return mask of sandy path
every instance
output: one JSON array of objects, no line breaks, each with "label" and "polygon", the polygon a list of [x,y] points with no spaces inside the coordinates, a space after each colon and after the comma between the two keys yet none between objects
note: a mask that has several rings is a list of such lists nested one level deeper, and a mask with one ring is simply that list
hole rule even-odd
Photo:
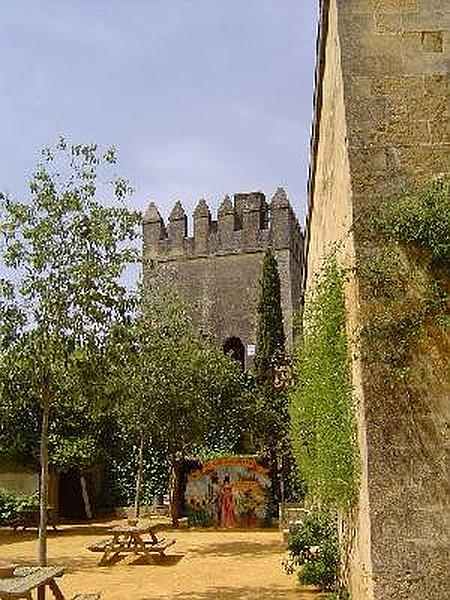
[{"label": "sandy path", "polygon": [[[299,588],[295,576],[287,576],[280,565],[286,553],[280,534],[277,530],[240,531],[180,530],[163,532],[165,537],[176,537],[177,543],[167,550],[168,557],[161,562],[156,556],[152,564],[140,564],[131,556],[111,566],[98,568],[97,563],[100,555],[89,552],[86,546],[108,535],[107,529],[119,522],[113,521],[84,525],[61,525],[59,532],[50,534],[48,546],[49,564],[66,565],[67,571],[59,584],[68,600],[75,591],[102,591],[102,600],[313,600],[318,595]],[[33,564],[36,553],[36,534],[29,532],[13,532],[6,529],[0,532],[0,555],[2,560],[10,560],[23,564]]]}]

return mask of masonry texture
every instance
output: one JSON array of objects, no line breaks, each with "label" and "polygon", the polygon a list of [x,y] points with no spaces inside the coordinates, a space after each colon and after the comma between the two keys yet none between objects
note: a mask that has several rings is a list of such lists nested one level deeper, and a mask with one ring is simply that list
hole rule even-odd
[{"label": "masonry texture", "polygon": [[[362,254],[362,243],[352,226],[367,219],[378,200],[399,192],[409,185],[422,183],[437,175],[450,172],[449,101],[450,32],[450,2],[446,0],[322,0],[321,5],[321,23],[318,48],[318,59],[306,243],[306,294],[310,293],[327,247],[338,241],[341,261],[353,268]],[[407,396],[375,384],[371,368],[355,355],[353,363],[354,386],[358,397],[358,431],[362,462],[362,482],[360,502],[355,515],[355,532],[350,579],[353,597],[358,600],[441,600],[450,596],[450,579],[448,573],[449,522],[448,437],[449,385],[448,378],[439,379],[432,369],[425,369],[432,353],[435,364],[445,364],[446,345],[436,344],[418,352],[413,367],[423,371],[423,385]],[[349,281],[347,292],[350,333],[354,332],[362,322],[364,303],[357,277]]]},{"label": "masonry texture", "polygon": [[175,203],[166,226],[155,204],[151,203],[144,217],[144,285],[150,286],[155,275],[176,286],[191,308],[198,326],[221,347],[231,338],[238,338],[245,347],[245,364],[249,367],[252,363],[253,346],[256,340],[256,310],[259,282],[264,254],[269,245],[274,249],[278,262],[281,284],[284,325],[288,343],[292,344],[294,311],[299,307],[302,272],[303,235],[286,194],[283,189],[279,188],[268,206],[264,194],[257,192],[236,194],[233,201],[226,196],[219,208],[217,220],[213,220],[209,208],[204,200],[200,200],[193,214],[193,237],[188,237],[187,217],[180,202]]}]

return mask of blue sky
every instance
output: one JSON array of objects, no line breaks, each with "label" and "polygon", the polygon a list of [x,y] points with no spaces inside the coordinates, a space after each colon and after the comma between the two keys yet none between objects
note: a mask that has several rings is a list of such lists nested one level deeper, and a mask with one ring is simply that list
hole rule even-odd
[{"label": "blue sky", "polygon": [[131,204],[142,209],[152,200],[156,201],[165,217],[175,199],[181,199],[189,214],[199,197],[205,197],[214,210],[224,194],[259,189],[270,195],[279,184],[287,188],[297,213],[303,218],[309,147],[317,8],[317,0],[17,0],[2,2],[0,50],[0,189],[16,197],[24,192],[26,182],[36,162],[39,148],[56,140],[61,133],[76,142],[94,142],[104,145],[114,144],[119,150],[119,174],[128,177],[136,191]]}]

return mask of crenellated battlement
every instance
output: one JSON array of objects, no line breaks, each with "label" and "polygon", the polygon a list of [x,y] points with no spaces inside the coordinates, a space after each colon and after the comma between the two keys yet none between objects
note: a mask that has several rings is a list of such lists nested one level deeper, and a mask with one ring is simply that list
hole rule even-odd
[{"label": "crenellated battlement", "polygon": [[188,218],[180,201],[175,202],[166,225],[156,206],[152,201],[143,217],[144,241],[144,257],[160,261],[181,259],[181,257],[190,258],[263,251],[270,245],[276,250],[290,249],[295,257],[300,257],[303,251],[303,233],[284,189],[278,187],[269,204],[263,192],[238,193],[234,195],[233,200],[228,196],[223,199],[217,211],[217,218],[213,219],[208,205],[204,199],[200,199],[195,208],[193,215],[193,236],[188,236]]}]

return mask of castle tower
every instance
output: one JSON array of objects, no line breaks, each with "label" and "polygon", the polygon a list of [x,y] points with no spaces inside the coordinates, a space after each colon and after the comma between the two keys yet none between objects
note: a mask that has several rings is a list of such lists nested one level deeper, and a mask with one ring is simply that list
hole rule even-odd
[{"label": "castle tower", "polygon": [[[198,203],[193,214],[193,237],[187,237],[187,218],[179,201],[171,211],[167,230],[155,205],[151,203],[144,217],[144,285],[150,285],[152,275],[156,272],[174,283],[193,310],[193,314],[199,327],[214,339],[217,345],[241,354],[246,367],[251,366],[256,342],[256,305],[264,253],[270,244],[274,249],[278,260],[282,290],[282,303],[285,331],[288,343],[292,344],[294,311],[299,307],[302,270],[303,234],[284,190],[278,189],[269,207],[263,193],[257,192],[235,194],[233,202],[227,195],[218,208],[217,220],[213,220],[207,203],[202,198]],[[150,262],[156,269],[145,268]]]},{"label": "castle tower", "polygon": [[[404,189],[430,180],[433,176],[450,172],[450,142],[448,124],[450,45],[450,4],[448,0],[321,0],[321,9],[309,190],[309,206],[306,235],[306,297],[310,294],[325,253],[333,244],[339,243],[339,260],[355,275],[346,286],[349,332],[358,332],[371,307],[356,270],[364,261],[364,229],[382,199],[392,198]],[[447,359],[441,342],[430,337],[428,352],[418,349],[410,368],[421,373],[420,384],[407,389],[377,376],[375,368],[355,344],[353,354],[353,386],[358,399],[358,431],[361,460],[361,494],[355,515],[350,574],[351,597],[361,600],[437,600],[450,596],[448,568],[448,441],[445,416],[448,411],[448,384],[426,365],[444,365]]]}]

